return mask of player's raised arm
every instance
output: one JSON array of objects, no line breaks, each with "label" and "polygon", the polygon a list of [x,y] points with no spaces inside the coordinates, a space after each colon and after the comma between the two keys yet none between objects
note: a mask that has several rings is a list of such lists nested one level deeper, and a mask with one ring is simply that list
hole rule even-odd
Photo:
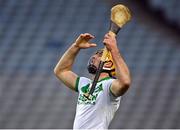
[{"label": "player's raised arm", "polygon": [[115,37],[108,34],[106,34],[104,38],[104,41],[103,41],[107,48],[110,52],[112,56],[114,63],[115,66],[116,78],[118,78],[113,81],[110,89],[112,93],[116,96],[122,96],[128,89],[131,83],[131,79],[130,74],[128,67],[122,57],[117,46],[117,42]]},{"label": "player's raised arm", "polygon": [[88,33],[84,33],[86,34],[81,34],[76,40],[69,48],[60,59],[55,68],[54,67],[54,72],[57,78],[63,82],[66,86],[73,90],[75,90],[75,83],[78,76],[72,71],[72,66],[74,62],[75,58],[80,50],[80,49],[84,49],[97,46],[95,45],[97,44],[91,43],[88,41],[93,38],[94,38],[94,36]]}]

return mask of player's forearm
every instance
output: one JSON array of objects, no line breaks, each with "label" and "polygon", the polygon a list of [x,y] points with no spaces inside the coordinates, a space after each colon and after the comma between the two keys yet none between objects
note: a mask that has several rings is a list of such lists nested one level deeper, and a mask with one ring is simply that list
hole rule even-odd
[{"label": "player's forearm", "polygon": [[62,56],[54,69],[54,72],[57,74],[61,72],[68,71],[72,69],[72,66],[74,62],[75,58],[77,55],[80,49],[76,46],[74,45],[76,44],[72,44],[70,48],[65,52],[63,56]]},{"label": "player's forearm", "polygon": [[115,50],[114,48],[112,52],[111,50],[111,52],[115,66],[116,70],[115,69],[116,73],[116,76],[118,80],[122,83],[126,85],[130,85],[131,81],[130,73],[128,67],[122,57],[118,49],[116,47]]}]

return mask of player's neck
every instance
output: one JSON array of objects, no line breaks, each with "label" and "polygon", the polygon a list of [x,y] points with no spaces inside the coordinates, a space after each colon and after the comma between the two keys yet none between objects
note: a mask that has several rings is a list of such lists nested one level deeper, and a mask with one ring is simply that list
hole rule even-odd
[{"label": "player's neck", "polygon": [[[99,81],[104,78],[109,77],[109,74],[107,73],[101,73],[98,80]],[[94,75],[93,78],[95,77]]]}]

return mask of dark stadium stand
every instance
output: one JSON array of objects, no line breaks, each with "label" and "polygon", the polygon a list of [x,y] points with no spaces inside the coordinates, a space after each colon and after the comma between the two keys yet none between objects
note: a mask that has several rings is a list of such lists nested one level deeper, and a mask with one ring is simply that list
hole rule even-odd
[{"label": "dark stadium stand", "polygon": [[[51,128],[72,128],[76,108],[77,94],[66,88],[53,74],[53,69],[60,57],[80,33],[89,32],[96,36],[95,42],[99,44],[98,48],[103,47],[102,41],[104,34],[108,31],[109,21],[109,11],[113,3],[108,2],[104,0],[99,1],[93,0],[89,0],[82,2],[82,0],[0,0],[0,129],[11,128],[42,128],[46,129]],[[180,100],[180,65],[180,39],[177,33],[171,28],[165,27],[162,23],[165,21],[158,21],[149,14],[142,11],[141,6],[130,1],[125,1],[132,11],[133,15],[133,20],[123,28],[118,35],[119,47],[131,71],[133,79],[132,85],[128,92],[123,96],[121,105],[110,127],[111,128],[164,128],[180,128]],[[152,9],[161,9],[164,13],[168,21],[175,23],[180,27],[180,5],[178,0],[173,0],[166,2],[162,0],[149,0],[149,4]],[[95,49],[83,50],[79,54],[73,69],[79,76],[88,76],[86,69],[88,59]]]},{"label": "dark stadium stand", "polygon": [[179,0],[175,0],[167,1],[166,2],[162,0],[147,0],[151,8],[153,8],[153,10],[157,10],[162,12],[164,16],[170,23],[174,23],[178,25],[179,27],[180,25],[180,2]]}]

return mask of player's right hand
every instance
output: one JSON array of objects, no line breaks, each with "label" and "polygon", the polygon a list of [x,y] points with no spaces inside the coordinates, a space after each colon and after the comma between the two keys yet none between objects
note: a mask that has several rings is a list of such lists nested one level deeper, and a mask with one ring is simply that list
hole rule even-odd
[{"label": "player's right hand", "polygon": [[83,33],[85,34],[82,34],[77,38],[75,42],[75,46],[81,49],[84,49],[92,47],[96,47],[97,45],[94,43],[89,42],[89,40],[93,39],[94,37],[94,36],[88,33]]}]

